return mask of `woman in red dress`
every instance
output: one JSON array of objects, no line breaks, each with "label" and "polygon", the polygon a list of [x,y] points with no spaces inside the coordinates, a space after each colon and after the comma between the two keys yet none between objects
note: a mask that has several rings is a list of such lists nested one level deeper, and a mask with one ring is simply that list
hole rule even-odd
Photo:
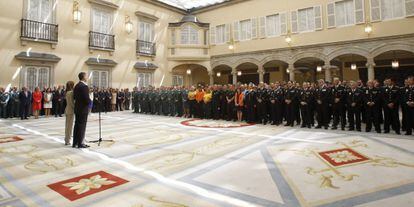
[{"label": "woman in red dress", "polygon": [[42,93],[40,91],[39,87],[37,87],[36,86],[35,91],[32,96],[33,96],[32,100],[33,100],[32,104],[33,112],[36,120],[37,118],[38,120],[39,112],[41,109]]}]

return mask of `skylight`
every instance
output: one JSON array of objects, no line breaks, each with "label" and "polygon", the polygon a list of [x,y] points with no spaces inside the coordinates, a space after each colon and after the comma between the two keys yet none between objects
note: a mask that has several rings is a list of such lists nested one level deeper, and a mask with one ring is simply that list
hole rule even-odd
[{"label": "skylight", "polygon": [[157,0],[163,2],[172,6],[177,7],[183,9],[187,9],[198,8],[207,6],[219,3],[226,1],[227,0]]}]

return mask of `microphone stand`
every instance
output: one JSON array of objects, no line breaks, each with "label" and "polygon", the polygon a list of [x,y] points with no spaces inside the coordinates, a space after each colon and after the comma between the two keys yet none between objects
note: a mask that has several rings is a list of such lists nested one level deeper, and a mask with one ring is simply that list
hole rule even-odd
[{"label": "microphone stand", "polygon": [[101,119],[102,103],[102,97],[99,97],[98,100],[98,104],[99,110],[98,108],[98,113],[99,121],[98,119],[99,127],[99,136],[98,140],[89,141],[89,143],[98,143],[98,146],[100,146],[101,142],[114,142],[114,140],[104,140],[102,137],[102,130]]}]

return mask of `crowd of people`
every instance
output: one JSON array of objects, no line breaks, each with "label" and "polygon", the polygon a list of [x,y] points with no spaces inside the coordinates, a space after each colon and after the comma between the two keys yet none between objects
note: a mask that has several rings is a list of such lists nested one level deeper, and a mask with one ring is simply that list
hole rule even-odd
[{"label": "crowd of people", "polygon": [[268,84],[262,83],[258,85],[250,84],[199,86],[190,88],[180,87],[166,87],[156,88],[150,87],[140,90],[134,89],[132,93],[132,107],[136,113],[206,119],[218,119],[241,122],[291,126],[300,125],[304,128],[312,128],[337,129],[353,131],[362,131],[362,123],[366,123],[364,131],[369,132],[373,129],[378,133],[389,133],[392,128],[398,135],[404,130],[406,135],[411,135],[414,124],[414,77],[408,77],[403,86],[397,86],[394,80],[386,79],[382,85],[377,81],[368,81],[365,86],[361,81],[340,81],[337,77],[330,83],[320,80],[316,83],[305,82],[301,85],[292,81]]},{"label": "crowd of people", "polygon": [[[0,118],[6,119],[9,118],[20,118],[23,120],[33,115],[36,120],[40,116],[48,117],[50,116],[61,117],[65,114],[66,100],[66,89],[64,85],[51,88],[44,88],[41,90],[38,86],[32,91],[26,87],[22,87],[20,90],[16,87],[11,88],[8,90],[0,87]],[[99,111],[99,109],[103,112],[107,112],[129,110],[131,101],[131,92],[127,89],[115,89],[111,88],[103,89],[91,88],[90,91],[90,110],[94,113]],[[102,102],[99,101],[101,97]]]}]

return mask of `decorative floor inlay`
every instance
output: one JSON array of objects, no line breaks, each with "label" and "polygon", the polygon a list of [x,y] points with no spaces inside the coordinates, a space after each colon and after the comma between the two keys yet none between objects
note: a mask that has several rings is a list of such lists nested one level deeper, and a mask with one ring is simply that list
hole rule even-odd
[{"label": "decorative floor inlay", "polygon": [[189,119],[191,120],[182,121],[181,124],[187,126],[199,127],[206,128],[233,128],[251,126],[255,124],[252,124],[245,123],[226,121],[218,120],[214,120],[194,119]]},{"label": "decorative floor inlay", "polygon": [[355,163],[362,162],[370,159],[366,157],[349,148],[344,148],[342,149],[337,149],[328,151],[318,152],[319,155],[326,161],[330,164],[334,166],[340,166]]},{"label": "decorative floor inlay", "polygon": [[22,141],[23,139],[23,138],[16,136],[12,136],[8,137],[0,137],[0,144],[12,142]]},{"label": "decorative floor inlay", "polygon": [[110,174],[103,171],[100,171],[93,173],[73,178],[56,183],[48,185],[48,187],[60,194],[69,200],[74,201],[82,198],[105,190],[127,183],[128,181],[118,177]]}]

